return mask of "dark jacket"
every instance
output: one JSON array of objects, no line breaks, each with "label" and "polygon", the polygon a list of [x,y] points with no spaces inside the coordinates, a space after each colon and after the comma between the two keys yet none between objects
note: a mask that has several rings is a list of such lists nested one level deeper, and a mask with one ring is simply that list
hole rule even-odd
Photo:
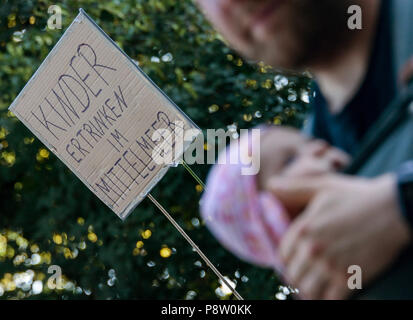
[{"label": "dark jacket", "polygon": [[[406,112],[402,120],[398,122],[396,128],[383,138],[380,142],[357,169],[354,174],[365,177],[376,177],[391,172],[397,171],[401,164],[409,160],[413,160],[413,102],[410,106],[411,112]],[[387,272],[383,273],[373,284],[359,292],[355,298],[368,299],[413,299],[413,246],[404,251],[401,256],[397,259]],[[393,36],[394,79],[398,79],[400,71],[409,59],[413,57],[413,0],[382,0],[385,1],[392,1],[391,6],[391,21]],[[372,126],[368,135],[374,137],[380,124]],[[311,133],[312,129],[312,119],[310,115],[308,123],[305,129],[306,132]],[[399,94],[402,94],[403,88],[399,88]]]}]

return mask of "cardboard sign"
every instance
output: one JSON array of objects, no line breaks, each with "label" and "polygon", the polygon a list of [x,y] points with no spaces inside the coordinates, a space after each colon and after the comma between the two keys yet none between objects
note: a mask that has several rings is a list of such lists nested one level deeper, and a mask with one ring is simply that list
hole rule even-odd
[{"label": "cardboard sign", "polygon": [[[154,152],[162,141],[176,141],[176,132],[181,136],[189,130],[198,128],[193,123],[84,12],[82,9],[79,14],[11,106],[10,110],[55,154],[106,204],[122,219],[126,218],[162,177],[170,166],[154,159],[162,152]],[[161,136],[154,140],[154,133],[163,128],[171,137]],[[177,162],[182,154],[174,154],[172,160]],[[186,149],[187,143],[181,150]]]}]

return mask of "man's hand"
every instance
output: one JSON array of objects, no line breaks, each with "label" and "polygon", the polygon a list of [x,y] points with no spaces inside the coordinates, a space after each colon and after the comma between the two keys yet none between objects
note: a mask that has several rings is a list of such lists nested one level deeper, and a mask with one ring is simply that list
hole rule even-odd
[{"label": "man's hand", "polygon": [[286,178],[275,178],[270,181],[268,187],[280,200],[286,203],[293,202],[307,208],[294,222],[281,242],[281,254],[286,265],[286,279],[294,286],[299,289],[302,296],[307,299],[345,299],[351,294],[347,284],[349,265],[359,265],[362,270],[363,285],[369,282],[391,265],[402,249],[410,240],[410,232],[399,211],[394,176],[390,175],[370,180],[336,175],[294,179]]}]

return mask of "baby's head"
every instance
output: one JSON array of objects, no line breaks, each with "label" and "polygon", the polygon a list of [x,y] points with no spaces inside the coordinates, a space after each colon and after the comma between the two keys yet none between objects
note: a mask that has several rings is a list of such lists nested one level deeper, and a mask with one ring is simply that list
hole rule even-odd
[{"label": "baby's head", "polygon": [[[261,131],[260,162],[260,170],[257,176],[257,188],[264,191],[270,179],[275,176],[294,177],[302,177],[314,175],[320,175],[335,172],[346,167],[349,163],[350,159],[348,155],[342,151],[329,145],[328,143],[321,140],[313,139],[306,136],[296,129],[276,127],[267,127]],[[295,207],[286,208],[290,216],[296,216],[302,208]],[[240,152],[245,152],[241,149]]]},{"label": "baby's head", "polygon": [[[258,175],[258,184],[260,189],[264,189],[269,179],[275,175],[291,177],[297,177],[330,173],[343,169],[349,162],[349,157],[343,152],[331,146],[327,143],[321,140],[312,139],[305,136],[295,129],[274,127],[269,127],[261,130],[260,163],[260,171]],[[240,152],[245,152],[241,149]]]},{"label": "baby's head", "polygon": [[[261,128],[260,135],[260,170],[256,176],[242,175],[242,163],[228,163],[215,165],[209,175],[206,189],[201,202],[201,213],[208,227],[221,243],[240,258],[259,265],[272,267],[280,271],[282,267],[278,254],[279,241],[290,223],[303,208],[291,206],[287,207],[271,194],[265,190],[269,180],[275,176],[287,176],[296,177],[326,174],[339,170],[348,164],[349,158],[346,154],[321,141],[307,138],[298,131],[293,129],[273,127]],[[249,151],[254,150],[250,145],[257,142],[246,135],[241,137],[240,143],[231,144],[225,153],[220,155],[228,159],[233,155],[240,160],[240,154],[249,155]]]}]

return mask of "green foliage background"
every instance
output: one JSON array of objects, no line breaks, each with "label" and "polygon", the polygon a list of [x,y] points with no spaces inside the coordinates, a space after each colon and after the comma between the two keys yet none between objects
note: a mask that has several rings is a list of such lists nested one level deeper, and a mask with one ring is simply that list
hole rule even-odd
[{"label": "green foliage background", "polygon": [[[232,297],[217,295],[216,290],[220,285],[215,276],[200,260],[185,241],[149,201],[145,200],[125,222],[121,221],[102,203],[54,156],[46,151],[42,145],[7,109],[78,12],[81,6],[118,44],[201,128],[225,128],[234,124],[239,128],[247,128],[264,122],[300,126],[308,100],[309,80],[305,77],[284,77],[263,64],[250,65],[230,50],[204,19],[191,0],[116,0],[112,1],[62,0],[57,3],[43,0],[0,0],[0,13],[0,298],[89,299],[148,298],[161,299],[224,299]],[[154,195],[164,205],[225,275],[237,283],[237,290],[247,299],[274,299],[279,290],[279,282],[272,272],[243,263],[221,247],[199,220],[198,206],[200,191],[193,179],[182,167],[169,170],[166,178],[154,189]],[[64,289],[49,290],[46,285],[48,265],[60,265],[64,275]],[[50,30],[46,27],[49,16],[47,10],[50,4],[60,5],[63,15],[63,30]],[[208,170],[205,165],[192,168],[205,180]],[[43,283],[41,292],[30,285],[35,281]]]}]

